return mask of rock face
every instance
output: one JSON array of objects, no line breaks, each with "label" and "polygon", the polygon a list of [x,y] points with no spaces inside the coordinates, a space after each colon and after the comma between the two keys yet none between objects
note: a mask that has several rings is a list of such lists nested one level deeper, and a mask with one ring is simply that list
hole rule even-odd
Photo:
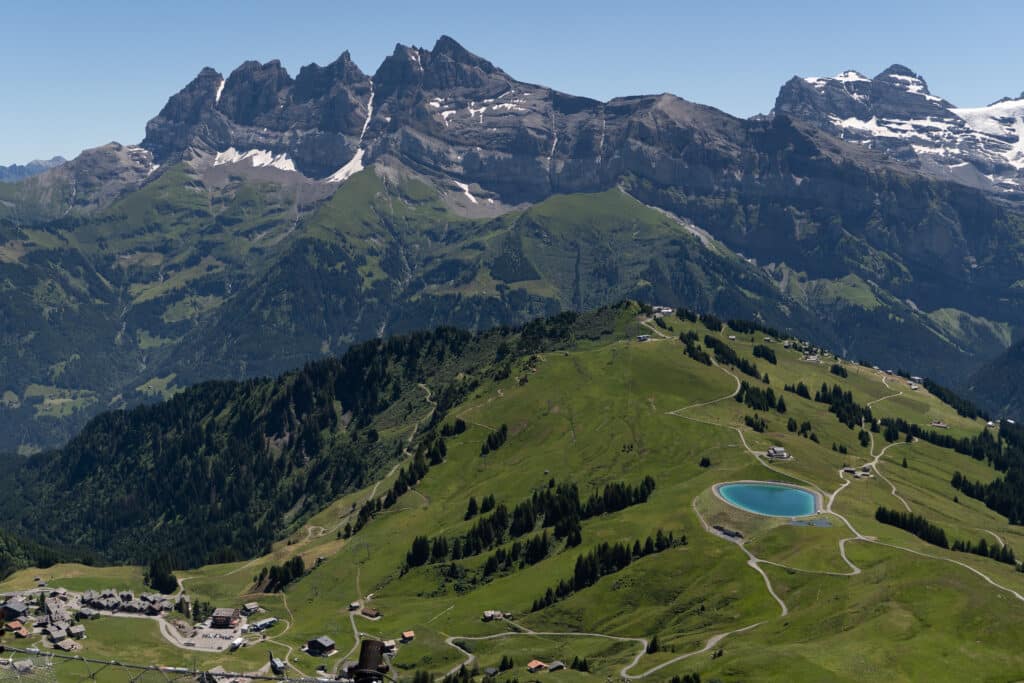
[{"label": "rock face", "polygon": [[[304,66],[294,78],[277,61],[244,63],[227,76],[205,68],[150,121],[141,146],[107,145],[15,185],[0,186],[0,279],[18,283],[0,304],[0,329],[14,330],[0,350],[0,372],[18,387],[47,384],[56,365],[77,357],[60,376],[82,408],[75,421],[114,401],[149,399],[169,384],[275,373],[375,335],[447,324],[477,328],[510,323],[568,308],[588,308],[630,297],[768,321],[830,345],[843,354],[928,374],[952,384],[1004,349],[1024,325],[1024,289],[1018,285],[1024,253],[1024,200],[1018,188],[1021,146],[1019,100],[1005,100],[978,110],[958,109],[930,92],[920,75],[896,65],[871,79],[851,71],[832,78],[793,79],[783,87],[773,114],[745,120],[665,93],[597,102],[519,80],[444,36],[430,49],[398,45],[371,77],[343,54],[331,64]],[[46,443],[41,423],[19,390],[18,419],[33,443]],[[648,240],[639,228],[645,224],[659,226]],[[41,230],[54,232],[54,240],[36,240]]]},{"label": "rock face", "polygon": [[213,69],[204,69],[193,82],[177,93],[148,125],[143,145],[161,165],[178,160],[212,159],[214,163],[236,163],[244,159],[277,159],[276,167],[296,170],[309,178],[337,182],[381,157],[393,157],[419,172],[443,177],[451,187],[474,186],[465,193],[474,202],[499,196],[506,204],[537,201],[554,193],[603,190],[613,186],[625,172],[660,183],[707,182],[706,169],[691,169],[694,160],[723,167],[738,159],[748,124],[721,112],[668,95],[621,98],[605,103],[518,81],[444,35],[431,50],[398,45],[371,78],[362,73],[346,53],[329,66],[306,65],[293,80],[277,61],[244,63],[225,80]]},{"label": "rock face", "polygon": [[1005,99],[983,108],[960,109],[930,92],[924,78],[906,67],[895,64],[872,79],[850,70],[829,78],[794,78],[782,87],[771,118],[744,121],[670,95],[620,98],[603,103],[522,82],[443,35],[430,50],[399,45],[370,78],[353,64],[347,52],[327,66],[306,65],[294,80],[278,62],[246,62],[226,78],[206,68],[149,123],[143,147],[152,151],[157,163],[208,158],[232,164],[248,151],[279,159],[278,167],[296,170],[311,179],[338,182],[386,155],[424,173],[442,176],[452,187],[471,186],[466,194],[474,199],[499,198],[507,204],[537,201],[554,193],[608,189],[625,174],[663,185],[730,183],[712,174],[737,165],[749,146],[767,137],[790,135],[790,118],[872,152],[865,156],[847,150],[840,153],[868,165],[898,164],[906,169],[1024,201],[1024,99]]},{"label": "rock face", "polygon": [[24,179],[41,173],[64,164],[67,160],[59,155],[48,160],[35,160],[23,165],[16,164],[8,166],[0,166],[0,182],[12,182]]},{"label": "rock face", "polygon": [[152,151],[159,164],[213,155],[233,149],[241,153],[251,150],[267,151],[274,156],[287,156],[297,170],[312,178],[326,177],[352,156],[366,117],[373,85],[344,52],[335,62],[323,67],[314,64],[302,68],[297,78],[293,80],[277,60],[263,64],[253,61],[242,64],[225,79],[213,69],[206,68],[186,87],[171,98],[160,114],[147,124],[147,134],[141,146]]},{"label": "rock face", "polygon": [[1024,199],[1024,92],[1019,99],[1005,98],[986,107],[958,108],[942,98],[931,94],[923,78],[904,66],[893,65],[874,78],[868,78],[855,71],[847,71],[832,77],[793,78],[782,87],[773,113],[802,120],[843,139],[879,151],[911,168],[968,185],[998,192],[1012,199]]}]

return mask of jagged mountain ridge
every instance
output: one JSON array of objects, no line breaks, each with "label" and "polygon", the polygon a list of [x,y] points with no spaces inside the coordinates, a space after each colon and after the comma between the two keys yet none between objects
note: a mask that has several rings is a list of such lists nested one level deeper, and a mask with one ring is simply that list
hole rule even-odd
[{"label": "jagged mountain ridge", "polygon": [[1007,194],[1018,200],[1024,197],[1024,92],[1018,99],[1004,98],[984,107],[959,108],[930,92],[924,77],[897,63],[871,79],[851,69],[831,77],[794,77],[782,87],[773,111],[774,115],[786,115],[806,121],[844,139],[881,151],[904,164],[958,182]]},{"label": "jagged mountain ridge", "polygon": [[841,139],[804,118],[783,114],[748,121],[668,94],[595,101],[520,82],[445,36],[430,50],[399,45],[371,77],[344,55],[328,66],[309,65],[293,79],[278,62],[247,62],[226,77],[208,68],[167,102],[139,146],[105,145],[40,176],[0,188],[0,272],[14,287],[0,305],[10,344],[0,363],[8,371],[0,412],[15,423],[10,446],[64,437],[98,409],[151,398],[204,379],[273,374],[373,336],[445,324],[481,329],[567,308],[591,307],[630,297],[761,319],[821,340],[841,352],[955,381],[1007,346],[1024,319],[1018,276],[1024,220],[1003,194],[944,180],[875,149]]}]

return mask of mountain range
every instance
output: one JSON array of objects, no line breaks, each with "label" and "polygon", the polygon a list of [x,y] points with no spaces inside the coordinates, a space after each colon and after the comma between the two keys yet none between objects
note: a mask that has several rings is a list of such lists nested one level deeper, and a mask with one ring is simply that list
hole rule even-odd
[{"label": "mountain range", "polygon": [[[6,426],[0,448],[29,452],[64,441],[97,411],[167,396],[200,380],[272,375],[320,356],[339,354],[358,340],[447,324],[476,329],[633,298],[761,321],[826,343],[845,356],[903,368],[956,385],[971,385],[973,373],[1009,348],[1024,321],[1020,265],[1024,252],[1021,100],[1004,100],[980,109],[961,109],[930,93],[922,77],[897,64],[872,79],[850,71],[831,78],[795,78],[783,86],[771,115],[744,119],[667,94],[624,97],[602,102],[519,81],[446,36],[429,49],[399,45],[371,76],[344,54],[327,66],[307,65],[294,78],[277,62],[246,62],[226,76],[205,68],[152,119],[139,146],[111,143],[21,182],[0,185],[0,376],[0,418]],[[985,395],[986,404],[1014,411],[1015,402]]]},{"label": "mountain range", "polygon": [[42,173],[45,171],[59,166],[67,161],[64,157],[56,156],[48,160],[34,160],[24,165],[14,164],[7,166],[0,166],[0,182],[13,182]]}]

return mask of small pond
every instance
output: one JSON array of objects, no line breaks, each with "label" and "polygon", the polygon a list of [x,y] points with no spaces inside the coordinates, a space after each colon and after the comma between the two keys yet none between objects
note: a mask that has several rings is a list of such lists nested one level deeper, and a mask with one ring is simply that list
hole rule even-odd
[{"label": "small pond", "polygon": [[781,483],[755,482],[724,483],[716,486],[716,491],[723,500],[736,507],[757,514],[780,517],[797,517],[815,514],[818,510],[818,495],[806,489]]}]

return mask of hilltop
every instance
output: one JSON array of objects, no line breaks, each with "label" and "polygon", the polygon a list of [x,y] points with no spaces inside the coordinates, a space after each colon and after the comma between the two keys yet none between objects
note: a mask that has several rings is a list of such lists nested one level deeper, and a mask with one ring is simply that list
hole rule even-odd
[{"label": "hilltop", "polygon": [[[392,661],[401,677],[423,670],[434,675],[514,663],[498,680],[521,678],[530,659],[586,662],[588,670],[539,674],[573,679],[619,677],[662,680],[699,672],[702,679],[901,680],[1020,677],[1024,667],[1015,636],[1024,578],[1008,550],[1024,548],[1019,512],[973,485],[1005,491],[1021,464],[1020,435],[1010,424],[989,426],[971,405],[938,385],[859,365],[766,326],[680,312],[656,317],[650,309],[632,304],[473,337],[466,348],[488,349],[461,365],[439,356],[444,372],[404,373],[400,363],[379,364],[381,381],[408,376],[392,407],[375,414],[355,434],[376,428],[381,442],[408,440],[408,449],[382,462],[326,506],[282,526],[268,554],[200,568],[173,567],[180,584],[197,604],[237,607],[254,600],[280,621],[235,653],[198,653],[166,642],[155,624],[124,627],[135,620],[106,617],[92,623],[81,653],[146,664],[223,666],[232,671],[254,670],[266,662],[266,649],[289,661],[290,675],[312,675],[318,663],[337,672],[361,633],[391,639],[413,630]],[[715,485],[749,480],[790,484],[815,494],[815,512],[798,520],[752,514],[726,502]],[[15,573],[0,590],[28,590],[36,578],[75,590],[142,585],[142,568],[57,565]],[[324,661],[299,652],[299,646],[323,634],[334,640],[339,654]],[[321,425],[321,439],[347,433],[340,423]],[[366,347],[363,353],[387,358],[384,345]],[[770,457],[769,448],[784,448],[789,458]],[[299,373],[266,385],[288,386]],[[271,575],[285,582],[282,592],[273,589]],[[176,401],[200,398],[187,390]],[[58,667],[58,678],[75,670]]]}]

